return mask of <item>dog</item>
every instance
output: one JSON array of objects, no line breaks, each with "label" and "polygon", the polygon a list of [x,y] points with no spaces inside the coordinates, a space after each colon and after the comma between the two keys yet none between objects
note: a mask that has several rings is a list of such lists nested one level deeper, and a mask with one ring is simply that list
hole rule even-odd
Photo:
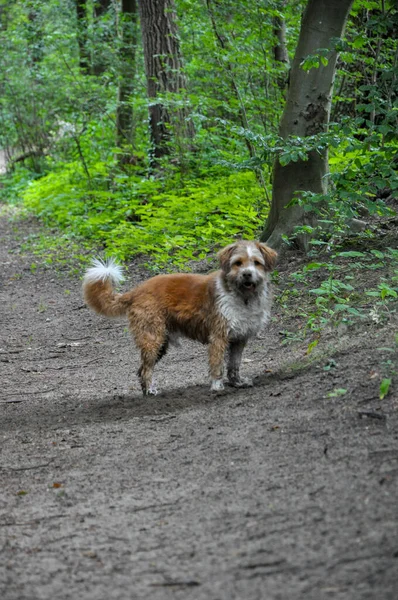
[{"label": "dog", "polygon": [[224,356],[228,351],[227,376],[229,384],[236,387],[251,386],[251,381],[240,376],[240,367],[243,351],[249,338],[254,337],[269,319],[271,302],[269,275],[276,265],[277,253],[265,244],[254,241],[237,241],[221,250],[218,255],[220,270],[207,275],[183,273],[177,274],[162,274],[151,278],[125,293],[115,293],[113,286],[124,280],[122,268],[112,258],[106,262],[95,259],[85,274],[83,282],[83,293],[86,304],[94,311],[107,317],[127,316],[131,333],[141,354],[141,363],[138,374],[144,395],[154,395],[158,392],[152,381],[155,364],[166,354],[169,345],[182,336],[208,345],[208,357],[212,391],[224,390],[223,377]]}]

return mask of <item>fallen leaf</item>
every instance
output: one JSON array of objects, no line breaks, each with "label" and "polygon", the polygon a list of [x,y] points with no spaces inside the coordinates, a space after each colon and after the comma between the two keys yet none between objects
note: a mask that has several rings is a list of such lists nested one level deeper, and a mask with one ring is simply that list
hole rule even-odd
[{"label": "fallen leaf", "polygon": [[380,399],[382,400],[386,397],[389,392],[390,386],[392,382],[392,378],[385,378],[380,382],[379,395]]},{"label": "fallen leaf", "polygon": [[82,554],[83,556],[94,559],[95,557],[96,559],[98,555],[97,554],[95,551],[83,551]]}]

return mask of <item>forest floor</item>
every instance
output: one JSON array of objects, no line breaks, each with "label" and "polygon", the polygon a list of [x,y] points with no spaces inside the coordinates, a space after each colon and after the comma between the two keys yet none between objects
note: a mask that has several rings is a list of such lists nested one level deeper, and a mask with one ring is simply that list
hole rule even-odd
[{"label": "forest floor", "polygon": [[[0,382],[0,597],[4,600],[136,600],[244,600],[397,599],[398,580],[398,399],[396,379],[384,400],[379,398],[381,364],[393,359],[396,322],[378,326],[365,323],[352,331],[338,328],[329,332],[309,357],[306,342],[282,346],[280,331],[286,329],[286,314],[276,302],[272,323],[246,348],[244,374],[256,377],[253,389],[227,389],[216,397],[209,394],[205,348],[187,341],[167,355],[157,367],[157,381],[163,392],[156,397],[142,398],[136,375],[138,356],[123,321],[109,321],[92,314],[82,303],[80,274],[72,275],[68,267],[47,266],[20,245],[40,229],[36,221],[12,219],[4,212],[0,219]],[[148,276],[143,269],[129,267],[130,285]],[[280,264],[280,285],[292,264]]]}]

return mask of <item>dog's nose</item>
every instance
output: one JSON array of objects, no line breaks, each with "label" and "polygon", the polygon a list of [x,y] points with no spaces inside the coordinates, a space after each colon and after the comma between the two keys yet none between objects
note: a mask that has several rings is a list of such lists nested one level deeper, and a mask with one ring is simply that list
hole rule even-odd
[{"label": "dog's nose", "polygon": [[250,281],[252,279],[252,275],[251,271],[246,271],[241,275],[243,275],[243,279],[246,281]]}]

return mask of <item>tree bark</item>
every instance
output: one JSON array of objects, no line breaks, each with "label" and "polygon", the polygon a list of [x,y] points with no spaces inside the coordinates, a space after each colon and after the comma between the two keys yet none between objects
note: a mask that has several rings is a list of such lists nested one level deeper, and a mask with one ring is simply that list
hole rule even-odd
[{"label": "tree bark", "polygon": [[86,0],[75,0],[76,7],[77,21],[77,40],[79,48],[79,64],[81,72],[85,74],[89,73],[90,62],[87,50],[87,11]]},{"label": "tree bark", "polygon": [[281,17],[273,17],[273,32],[275,37],[277,41],[273,49],[275,61],[287,64],[289,63],[289,59],[288,54],[286,40],[286,25],[285,20]]},{"label": "tree bark", "polygon": [[[182,62],[175,15],[175,9],[173,0],[139,0],[139,10],[147,85],[147,93],[150,101],[149,106],[149,116],[151,139],[153,151],[153,166],[161,156],[169,155],[170,126],[171,118],[167,107],[160,101],[155,101],[159,95],[170,92],[177,93],[186,88],[186,81],[182,69]],[[179,118],[182,130],[192,137],[193,130],[185,125],[185,111],[180,111]]]},{"label": "tree bark", "polygon": [[274,53],[274,59],[278,62],[289,64],[289,55],[287,50],[286,37],[286,24],[285,20],[282,15],[285,8],[287,4],[287,0],[282,0],[280,4],[280,15],[277,17],[273,17],[272,21],[273,27],[273,32],[276,39],[276,43],[273,49]]},{"label": "tree bark", "polygon": [[137,41],[137,4],[136,0],[121,0],[120,29],[121,44],[120,55],[120,80],[118,90],[118,101],[116,115],[116,143],[119,148],[133,143],[133,112],[132,107],[129,101],[134,89],[134,81],[136,69],[136,61],[135,61]]},{"label": "tree bark", "polygon": [[280,8],[281,10],[281,15],[273,17],[272,21],[273,23],[273,32],[276,42],[273,48],[274,60],[278,63],[282,63],[286,69],[284,73],[278,76],[277,83],[278,81],[278,86],[282,91],[285,90],[288,80],[288,74],[289,58],[286,37],[286,23],[284,18],[282,15],[287,4],[287,0],[282,0]]},{"label": "tree bark", "polygon": [[[284,140],[290,136],[306,137],[325,131],[329,120],[337,54],[333,46],[333,38],[340,38],[343,33],[353,0],[309,0],[303,15],[298,44],[291,71],[289,88],[284,112],[281,120],[279,133]],[[327,189],[326,175],[328,171],[328,159],[327,152],[319,153],[314,151],[309,153],[308,160],[299,160],[282,166],[277,159],[274,164],[273,181],[273,193],[270,213],[264,230],[261,236],[261,241],[266,241],[274,248],[281,249],[283,234],[290,235],[296,225],[304,224],[304,211],[299,205],[287,206],[296,194],[302,191],[310,191],[316,193],[325,193]],[[317,54],[320,49],[330,48],[326,67],[321,63],[318,68],[313,68],[308,72],[304,71],[300,65],[307,56]],[[303,250],[307,249],[308,240],[304,238],[298,243]],[[314,215],[308,216],[313,221]]]}]

